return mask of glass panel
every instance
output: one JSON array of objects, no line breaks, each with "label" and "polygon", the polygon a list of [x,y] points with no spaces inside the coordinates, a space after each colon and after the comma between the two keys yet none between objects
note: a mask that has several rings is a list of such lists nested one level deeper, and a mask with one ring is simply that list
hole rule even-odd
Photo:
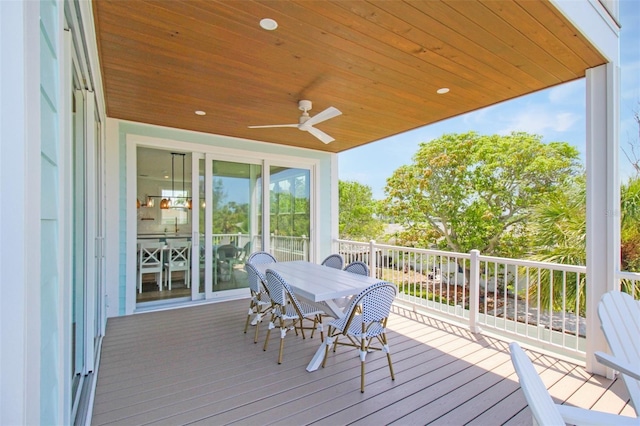
[{"label": "glass panel", "polygon": [[104,260],[104,216],[103,212],[104,204],[104,198],[103,159],[103,146],[101,138],[101,125],[99,116],[96,109],[96,113],[94,118],[96,155],[95,169],[96,181],[96,196],[97,204],[95,222],[96,235],[101,246],[97,255],[95,271],[95,282],[96,290],[94,300],[95,305],[94,308],[94,346],[97,350],[100,339],[103,314],[100,295],[103,294]]},{"label": "glass panel", "polygon": [[199,221],[198,230],[200,238],[199,247],[200,264],[199,289],[199,293],[205,293],[205,276],[204,272],[205,264],[205,207],[205,160],[201,159],[199,162],[199,200],[198,204],[199,210]]},{"label": "glass panel", "polygon": [[[190,208],[191,204],[191,153],[179,153],[144,147],[137,147],[137,237],[138,241],[136,286],[138,303],[179,298],[191,298],[190,282],[191,278],[191,267],[185,267],[183,263],[189,264],[188,260],[183,258],[187,253],[178,256],[178,252],[170,249],[172,244],[190,243],[192,237]],[[144,249],[144,245],[163,242],[162,259],[146,259],[151,253]],[[187,254],[191,255],[190,245]]]},{"label": "glass panel", "polygon": [[212,206],[207,210],[211,216],[212,222],[213,291],[217,291],[248,287],[248,283],[244,269],[244,261],[251,252],[260,249],[261,226],[258,213],[262,210],[261,198],[262,184],[262,167],[257,165],[214,160],[211,184],[212,198]]},{"label": "glass panel", "polygon": [[302,260],[309,260],[310,211],[310,171],[305,169],[271,166],[270,171],[270,251],[279,261]]},{"label": "glass panel", "polygon": [[74,398],[80,390],[79,387],[84,368],[85,354],[85,257],[85,242],[86,238],[85,231],[85,164],[84,141],[84,100],[81,91],[74,90],[72,94],[72,130],[73,134],[72,161],[73,166],[72,173],[73,188],[72,193],[73,210],[72,227],[72,275],[73,291],[71,335],[73,376],[72,381],[72,390]]}]

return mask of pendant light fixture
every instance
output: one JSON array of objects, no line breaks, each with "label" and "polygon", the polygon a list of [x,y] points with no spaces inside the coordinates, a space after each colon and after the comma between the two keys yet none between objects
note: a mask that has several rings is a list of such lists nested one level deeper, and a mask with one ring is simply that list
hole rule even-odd
[{"label": "pendant light fixture", "polygon": [[185,202],[186,206],[188,209],[192,209],[192,201],[191,199],[187,197],[185,190],[185,154],[178,154],[182,156],[182,194],[185,198]]},{"label": "pendant light fixture", "polygon": [[171,201],[176,198],[175,195],[175,156],[179,154],[182,158],[182,198],[186,200],[185,204],[188,209],[192,209],[192,204],[191,199],[186,196],[185,187],[185,153],[171,153],[172,159],[172,171],[171,175],[172,183],[172,190],[170,198],[163,198],[160,202],[160,209],[169,209],[175,202]]},{"label": "pendant light fixture", "polygon": [[[171,199],[169,198],[163,198],[160,202],[160,209],[169,209],[171,205]],[[171,175],[172,183],[172,188],[171,197],[175,196],[174,195],[174,165],[175,153],[171,153],[172,159],[172,171]]]}]

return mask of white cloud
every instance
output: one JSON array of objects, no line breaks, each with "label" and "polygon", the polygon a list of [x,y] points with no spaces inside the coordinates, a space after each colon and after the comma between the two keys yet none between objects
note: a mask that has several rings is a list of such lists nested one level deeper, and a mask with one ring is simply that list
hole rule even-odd
[{"label": "white cloud", "polygon": [[584,98],[585,84],[584,80],[578,80],[572,82],[556,86],[548,90],[548,100],[553,104],[576,104],[576,100],[581,100],[581,103],[584,104]]},{"label": "white cloud", "polygon": [[543,105],[536,104],[530,105],[509,116],[501,115],[500,121],[505,123],[504,127],[497,133],[502,134],[507,134],[513,131],[523,131],[529,133],[543,135],[549,131],[562,133],[571,130],[574,125],[581,120],[581,116],[574,112],[566,111],[552,111]]}]

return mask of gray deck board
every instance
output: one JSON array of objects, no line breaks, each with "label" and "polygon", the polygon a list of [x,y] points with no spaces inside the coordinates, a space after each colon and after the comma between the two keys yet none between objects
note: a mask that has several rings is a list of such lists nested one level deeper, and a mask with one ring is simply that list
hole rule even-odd
[{"label": "gray deck board", "polygon": [[[303,339],[292,334],[286,337],[283,364],[277,365],[279,333],[272,333],[267,351],[261,350],[268,324],[262,323],[258,345],[253,343],[253,331],[242,333],[249,301],[239,300],[109,319],[102,350],[92,421],[94,425],[192,424],[213,425],[231,424],[252,425],[425,424],[458,425],[531,424],[531,417],[510,361],[507,343],[457,327],[394,305],[388,333],[396,380],[391,381],[385,355],[377,351],[367,356],[366,393],[359,392],[359,361],[356,350],[342,347],[329,356],[326,367],[310,373],[304,369],[320,343],[319,336]],[[582,367],[531,351],[527,351],[556,402],[633,416],[623,383],[587,373]]]}]

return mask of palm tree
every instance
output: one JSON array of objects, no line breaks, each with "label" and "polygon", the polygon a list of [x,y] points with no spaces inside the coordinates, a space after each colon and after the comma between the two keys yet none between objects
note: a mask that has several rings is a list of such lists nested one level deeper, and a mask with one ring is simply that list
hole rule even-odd
[{"label": "palm tree", "polygon": [[[548,199],[547,203],[537,206],[533,214],[533,233],[535,252],[531,258],[540,261],[576,265],[586,265],[586,193],[585,176],[583,175],[573,182],[570,182],[564,191],[555,193]],[[585,292],[585,278],[582,274],[579,284],[575,282],[576,278],[567,277],[567,285],[565,289],[560,286],[551,287],[553,282],[556,282],[547,270],[540,274],[540,282],[534,284],[530,290],[535,301],[539,290],[542,307],[550,307],[555,310],[566,309],[571,312],[575,310],[577,300],[579,312],[585,312],[586,307]],[[553,306],[551,306],[550,297],[553,297]]]}]

